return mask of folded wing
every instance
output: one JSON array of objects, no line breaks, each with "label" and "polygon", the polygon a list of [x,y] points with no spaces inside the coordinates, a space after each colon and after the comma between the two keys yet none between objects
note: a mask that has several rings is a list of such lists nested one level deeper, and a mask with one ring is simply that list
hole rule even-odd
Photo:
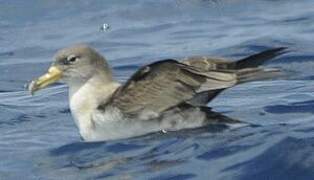
[{"label": "folded wing", "polygon": [[[121,87],[115,92],[110,101],[105,104],[100,105],[98,109],[104,109],[109,105],[118,108],[124,115],[129,116],[144,117],[141,119],[150,119],[154,117],[158,117],[161,113],[169,109],[177,106],[183,103],[187,103],[196,106],[201,106],[205,105],[212,99],[225,89],[233,86],[237,84],[251,81],[269,79],[276,76],[281,72],[277,69],[265,69],[258,66],[283,53],[286,48],[273,48],[237,61],[230,61],[218,58],[202,57],[194,57],[183,60],[182,63],[172,59],[156,62],[141,68]],[[141,116],[141,114],[150,114],[146,116]]]},{"label": "folded wing", "polygon": [[[206,71],[195,67],[180,63],[174,60],[164,60],[143,67],[136,72],[113,96],[107,105],[110,105],[118,108],[126,115],[132,116],[144,113],[148,113],[155,114],[156,116],[172,107],[176,106],[193,98],[197,94],[202,92],[220,89],[224,89],[233,86],[237,83],[237,76],[235,72],[221,71]],[[104,105],[98,108],[105,108]]]}]

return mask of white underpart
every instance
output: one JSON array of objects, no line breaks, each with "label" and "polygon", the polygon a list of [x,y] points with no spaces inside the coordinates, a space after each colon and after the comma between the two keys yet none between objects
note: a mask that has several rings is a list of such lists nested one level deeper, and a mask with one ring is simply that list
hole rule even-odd
[{"label": "white underpart", "polygon": [[[75,123],[79,129],[80,135],[87,141],[92,141],[95,135],[95,122],[93,122],[92,117],[96,110],[99,104],[108,100],[113,93],[121,84],[112,81],[108,82],[99,81],[99,77],[93,77],[82,85],[79,83],[75,83],[69,84],[69,97],[70,107]],[[110,119],[113,120],[115,119]]]},{"label": "white underpart", "polygon": [[70,103],[70,107],[75,123],[79,130],[80,134],[85,141],[101,141],[105,140],[125,138],[129,137],[142,135],[147,133],[161,130],[160,127],[160,123],[157,121],[144,121],[136,119],[124,119],[123,114],[116,108],[109,106],[104,110],[105,111],[96,109],[101,103],[105,103],[111,97],[114,92],[120,85],[119,83],[111,81],[109,82],[105,82],[96,77],[94,77],[87,81],[87,82],[80,86],[79,83],[75,83],[69,84],[70,88],[69,97]]},{"label": "white underpart", "polygon": [[109,105],[101,109],[102,110],[97,109],[99,105],[107,102],[120,85],[119,83],[109,80],[101,73],[96,73],[90,79],[84,82],[80,81],[74,81],[68,82],[69,88],[69,95],[70,107],[75,123],[79,130],[81,137],[86,141],[100,141],[125,138],[143,135],[151,132],[162,131],[170,131],[188,128],[198,127],[202,126],[205,115],[197,109],[195,109],[179,113],[175,111],[163,114],[162,119],[158,119],[160,114],[152,111],[147,111],[139,112],[138,116],[133,119],[129,119],[124,116],[118,108]]},{"label": "white underpart", "polygon": [[136,118],[130,119],[124,118],[122,114],[118,109],[111,106],[107,106],[109,107],[104,111],[95,111],[92,118],[95,122],[95,127],[93,135],[88,141],[97,141],[113,139],[118,139],[131,137],[143,135],[152,132],[161,131],[160,124],[159,120],[140,120]]}]

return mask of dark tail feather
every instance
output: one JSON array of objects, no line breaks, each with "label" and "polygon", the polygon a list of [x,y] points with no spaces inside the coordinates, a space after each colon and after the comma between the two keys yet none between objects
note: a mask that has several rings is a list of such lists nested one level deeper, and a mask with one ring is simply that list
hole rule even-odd
[{"label": "dark tail feather", "polygon": [[200,110],[206,114],[206,122],[204,122],[209,124],[218,123],[223,123],[221,124],[228,123],[232,124],[235,123],[242,123],[244,122],[232,118],[217,112],[211,110],[211,108],[206,106],[199,106]]},{"label": "dark tail feather", "polygon": [[281,48],[276,48],[263,51],[263,52],[252,55],[243,59],[239,60],[235,62],[235,69],[252,68],[257,67],[261,65],[267,61],[272,59],[280,55],[285,53],[287,48],[285,47],[279,47]]},{"label": "dark tail feather", "polygon": [[210,107],[202,106],[200,107],[199,107],[202,112],[206,113],[206,117],[207,121],[203,123],[208,125],[213,124],[226,124],[224,125],[230,124],[228,125],[235,124],[242,124],[247,125],[251,127],[260,127],[261,125],[251,123],[247,122],[241,121],[240,120],[229,117],[218,112],[212,111]]}]

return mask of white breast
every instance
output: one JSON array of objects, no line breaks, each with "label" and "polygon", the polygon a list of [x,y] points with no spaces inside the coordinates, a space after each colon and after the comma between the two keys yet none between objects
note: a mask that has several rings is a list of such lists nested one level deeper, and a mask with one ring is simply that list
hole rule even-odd
[{"label": "white breast", "polygon": [[74,120],[76,124],[79,129],[80,134],[85,141],[100,141],[107,140],[124,138],[141,135],[151,132],[158,131],[160,130],[160,122],[152,120],[150,121],[144,121],[136,119],[132,120],[124,118],[123,114],[117,109],[113,107],[109,106],[102,110],[98,110],[97,108],[101,103],[105,103],[110,98],[113,93],[119,86],[119,84],[115,83],[110,84],[106,83],[96,84],[91,82],[87,82],[82,86],[78,88],[72,88],[76,86],[72,85],[70,89],[70,107]]},{"label": "white breast", "polygon": [[116,83],[107,84],[103,84],[97,85],[91,81],[86,83],[82,86],[78,88],[72,85],[70,89],[70,95],[69,93],[70,103],[70,107],[72,115],[76,124],[79,129],[80,135],[86,140],[93,139],[95,132],[95,123],[92,118],[93,114],[98,111],[97,110],[98,105],[108,100],[116,89],[120,86]]}]

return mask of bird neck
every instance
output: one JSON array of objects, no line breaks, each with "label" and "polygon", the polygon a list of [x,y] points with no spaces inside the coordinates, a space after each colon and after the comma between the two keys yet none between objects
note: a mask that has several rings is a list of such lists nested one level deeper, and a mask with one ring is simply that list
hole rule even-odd
[{"label": "bird neck", "polygon": [[[87,92],[90,92],[97,93],[101,92],[101,96],[102,96],[106,95],[101,91],[105,90],[110,89],[112,85],[117,84],[119,84],[113,80],[111,71],[110,70],[96,69],[94,73],[91,77],[84,79],[86,78],[81,78],[78,80],[74,80],[67,82],[67,83],[69,87],[69,96],[71,100],[72,96],[78,93],[80,94],[84,91],[85,92],[86,90],[86,94],[91,94]],[[105,92],[106,94],[109,92]]]},{"label": "bird neck", "polygon": [[82,84],[78,84],[74,85],[74,84],[69,85],[69,94],[70,108],[76,124],[80,131],[81,135],[89,132],[93,125],[91,118],[92,114],[99,105],[100,104],[106,102],[120,85],[119,83],[114,81],[103,74],[99,74],[95,73],[95,75],[88,80]]}]

